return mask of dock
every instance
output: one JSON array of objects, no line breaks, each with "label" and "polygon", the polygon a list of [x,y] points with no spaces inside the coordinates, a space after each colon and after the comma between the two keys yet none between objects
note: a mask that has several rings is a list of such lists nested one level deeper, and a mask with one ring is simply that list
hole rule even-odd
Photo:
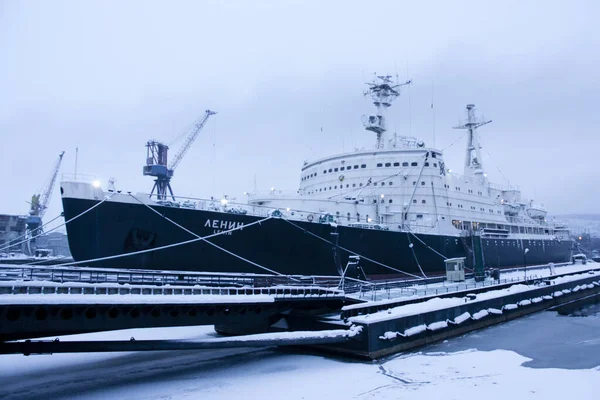
[{"label": "dock", "polygon": [[[585,264],[528,267],[527,271],[506,270],[496,279],[449,282],[439,278],[417,281],[365,282],[334,277],[317,277],[246,274],[213,274],[197,272],[122,270],[20,265],[0,265],[0,354],[33,354],[74,352],[188,350],[235,347],[304,346],[354,357],[374,359],[420,347],[547,309],[563,311],[600,299],[600,263],[589,262]],[[60,341],[52,338],[65,335],[124,329],[197,325],[213,325],[223,336],[215,339],[190,341],[172,340],[85,341]]]}]

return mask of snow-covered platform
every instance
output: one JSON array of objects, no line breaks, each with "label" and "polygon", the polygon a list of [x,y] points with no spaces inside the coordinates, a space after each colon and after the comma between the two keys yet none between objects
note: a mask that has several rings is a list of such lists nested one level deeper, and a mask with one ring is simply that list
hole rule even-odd
[{"label": "snow-covered platform", "polygon": [[453,292],[432,294],[432,288],[422,289],[424,294],[393,298],[346,306],[342,310],[342,319],[348,324],[362,327],[364,332],[360,339],[361,343],[357,346],[353,343],[335,347],[336,351],[345,352],[370,358],[377,358],[442,340],[454,336],[567,303],[581,301],[593,301],[600,297],[600,264],[588,264],[586,265],[574,265],[551,271],[547,274],[542,271],[535,277],[531,276],[518,282],[503,281],[489,286],[483,284]]},{"label": "snow-covered platform", "polygon": [[[532,268],[525,271],[508,271],[497,280],[426,283],[386,282],[372,283],[340,282],[336,287],[326,280],[327,285],[317,286],[317,279],[295,278],[287,282],[265,284],[265,277],[243,277],[257,280],[237,286],[218,286],[120,283],[116,282],[57,282],[52,272],[46,279],[41,271],[37,279],[20,279],[0,282],[0,353],[198,349],[251,346],[309,345],[330,351],[368,358],[377,358],[430,343],[570,302],[580,302],[600,295],[600,263]],[[207,342],[180,342],[167,340],[158,342],[73,342],[65,343],[37,341],[8,342],[30,338],[131,328],[180,326],[214,325],[217,332],[235,336]],[[83,279],[94,277],[86,274]]]}]

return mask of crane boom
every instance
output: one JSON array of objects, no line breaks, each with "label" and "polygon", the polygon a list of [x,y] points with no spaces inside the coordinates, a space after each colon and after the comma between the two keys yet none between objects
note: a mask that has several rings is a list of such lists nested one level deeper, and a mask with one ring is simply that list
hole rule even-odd
[{"label": "crane boom", "polygon": [[58,159],[55,164],[50,180],[42,194],[41,204],[42,208],[41,210],[40,217],[43,217],[48,207],[54,188],[63,158],[65,152],[63,150],[60,154]]},{"label": "crane boom", "polygon": [[216,112],[210,110],[206,110],[204,115],[194,126],[191,130],[186,139],[184,143],[175,156],[169,166],[169,170],[174,170],[179,164],[195,140],[210,116],[216,114]]},{"label": "crane boom", "polygon": [[42,218],[47,210],[62,161],[65,152],[62,151],[54,166],[49,180],[42,189],[32,196],[29,214],[26,221],[27,227],[27,241],[25,247],[25,251],[30,255],[34,255],[36,248],[36,237],[43,233]]},{"label": "crane boom", "polygon": [[65,152],[63,150],[60,154],[58,159],[55,164],[53,169],[49,180],[44,187],[40,190],[38,194],[33,194],[31,204],[30,215],[37,216],[41,219],[45,213],[48,207],[53,191],[58,174],[62,161]]}]

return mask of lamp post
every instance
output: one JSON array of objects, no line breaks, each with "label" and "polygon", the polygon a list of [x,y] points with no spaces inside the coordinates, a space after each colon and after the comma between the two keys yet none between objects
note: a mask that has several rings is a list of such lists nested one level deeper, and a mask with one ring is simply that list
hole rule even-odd
[{"label": "lamp post", "polygon": [[526,269],[527,267],[526,256],[529,251],[529,249],[527,248],[525,248],[524,253],[524,274],[525,282],[527,279]]}]

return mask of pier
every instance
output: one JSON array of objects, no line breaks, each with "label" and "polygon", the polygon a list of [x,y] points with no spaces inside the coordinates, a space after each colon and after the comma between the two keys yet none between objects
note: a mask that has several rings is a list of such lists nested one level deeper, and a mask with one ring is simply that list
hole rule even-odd
[{"label": "pier", "polygon": [[[591,262],[586,265],[537,266],[528,268],[526,276],[519,270],[505,270],[495,279],[449,282],[440,278],[418,281],[365,282],[337,277],[311,277],[246,274],[216,274],[170,271],[148,271],[39,266],[0,266],[0,354],[24,354],[78,352],[189,350],[240,347],[305,346],[355,357],[373,359],[419,347],[546,309],[565,310],[600,298],[600,264]],[[82,341],[60,341],[48,338],[72,334],[137,328],[212,325],[223,337],[204,340],[185,341],[177,340]]]}]

